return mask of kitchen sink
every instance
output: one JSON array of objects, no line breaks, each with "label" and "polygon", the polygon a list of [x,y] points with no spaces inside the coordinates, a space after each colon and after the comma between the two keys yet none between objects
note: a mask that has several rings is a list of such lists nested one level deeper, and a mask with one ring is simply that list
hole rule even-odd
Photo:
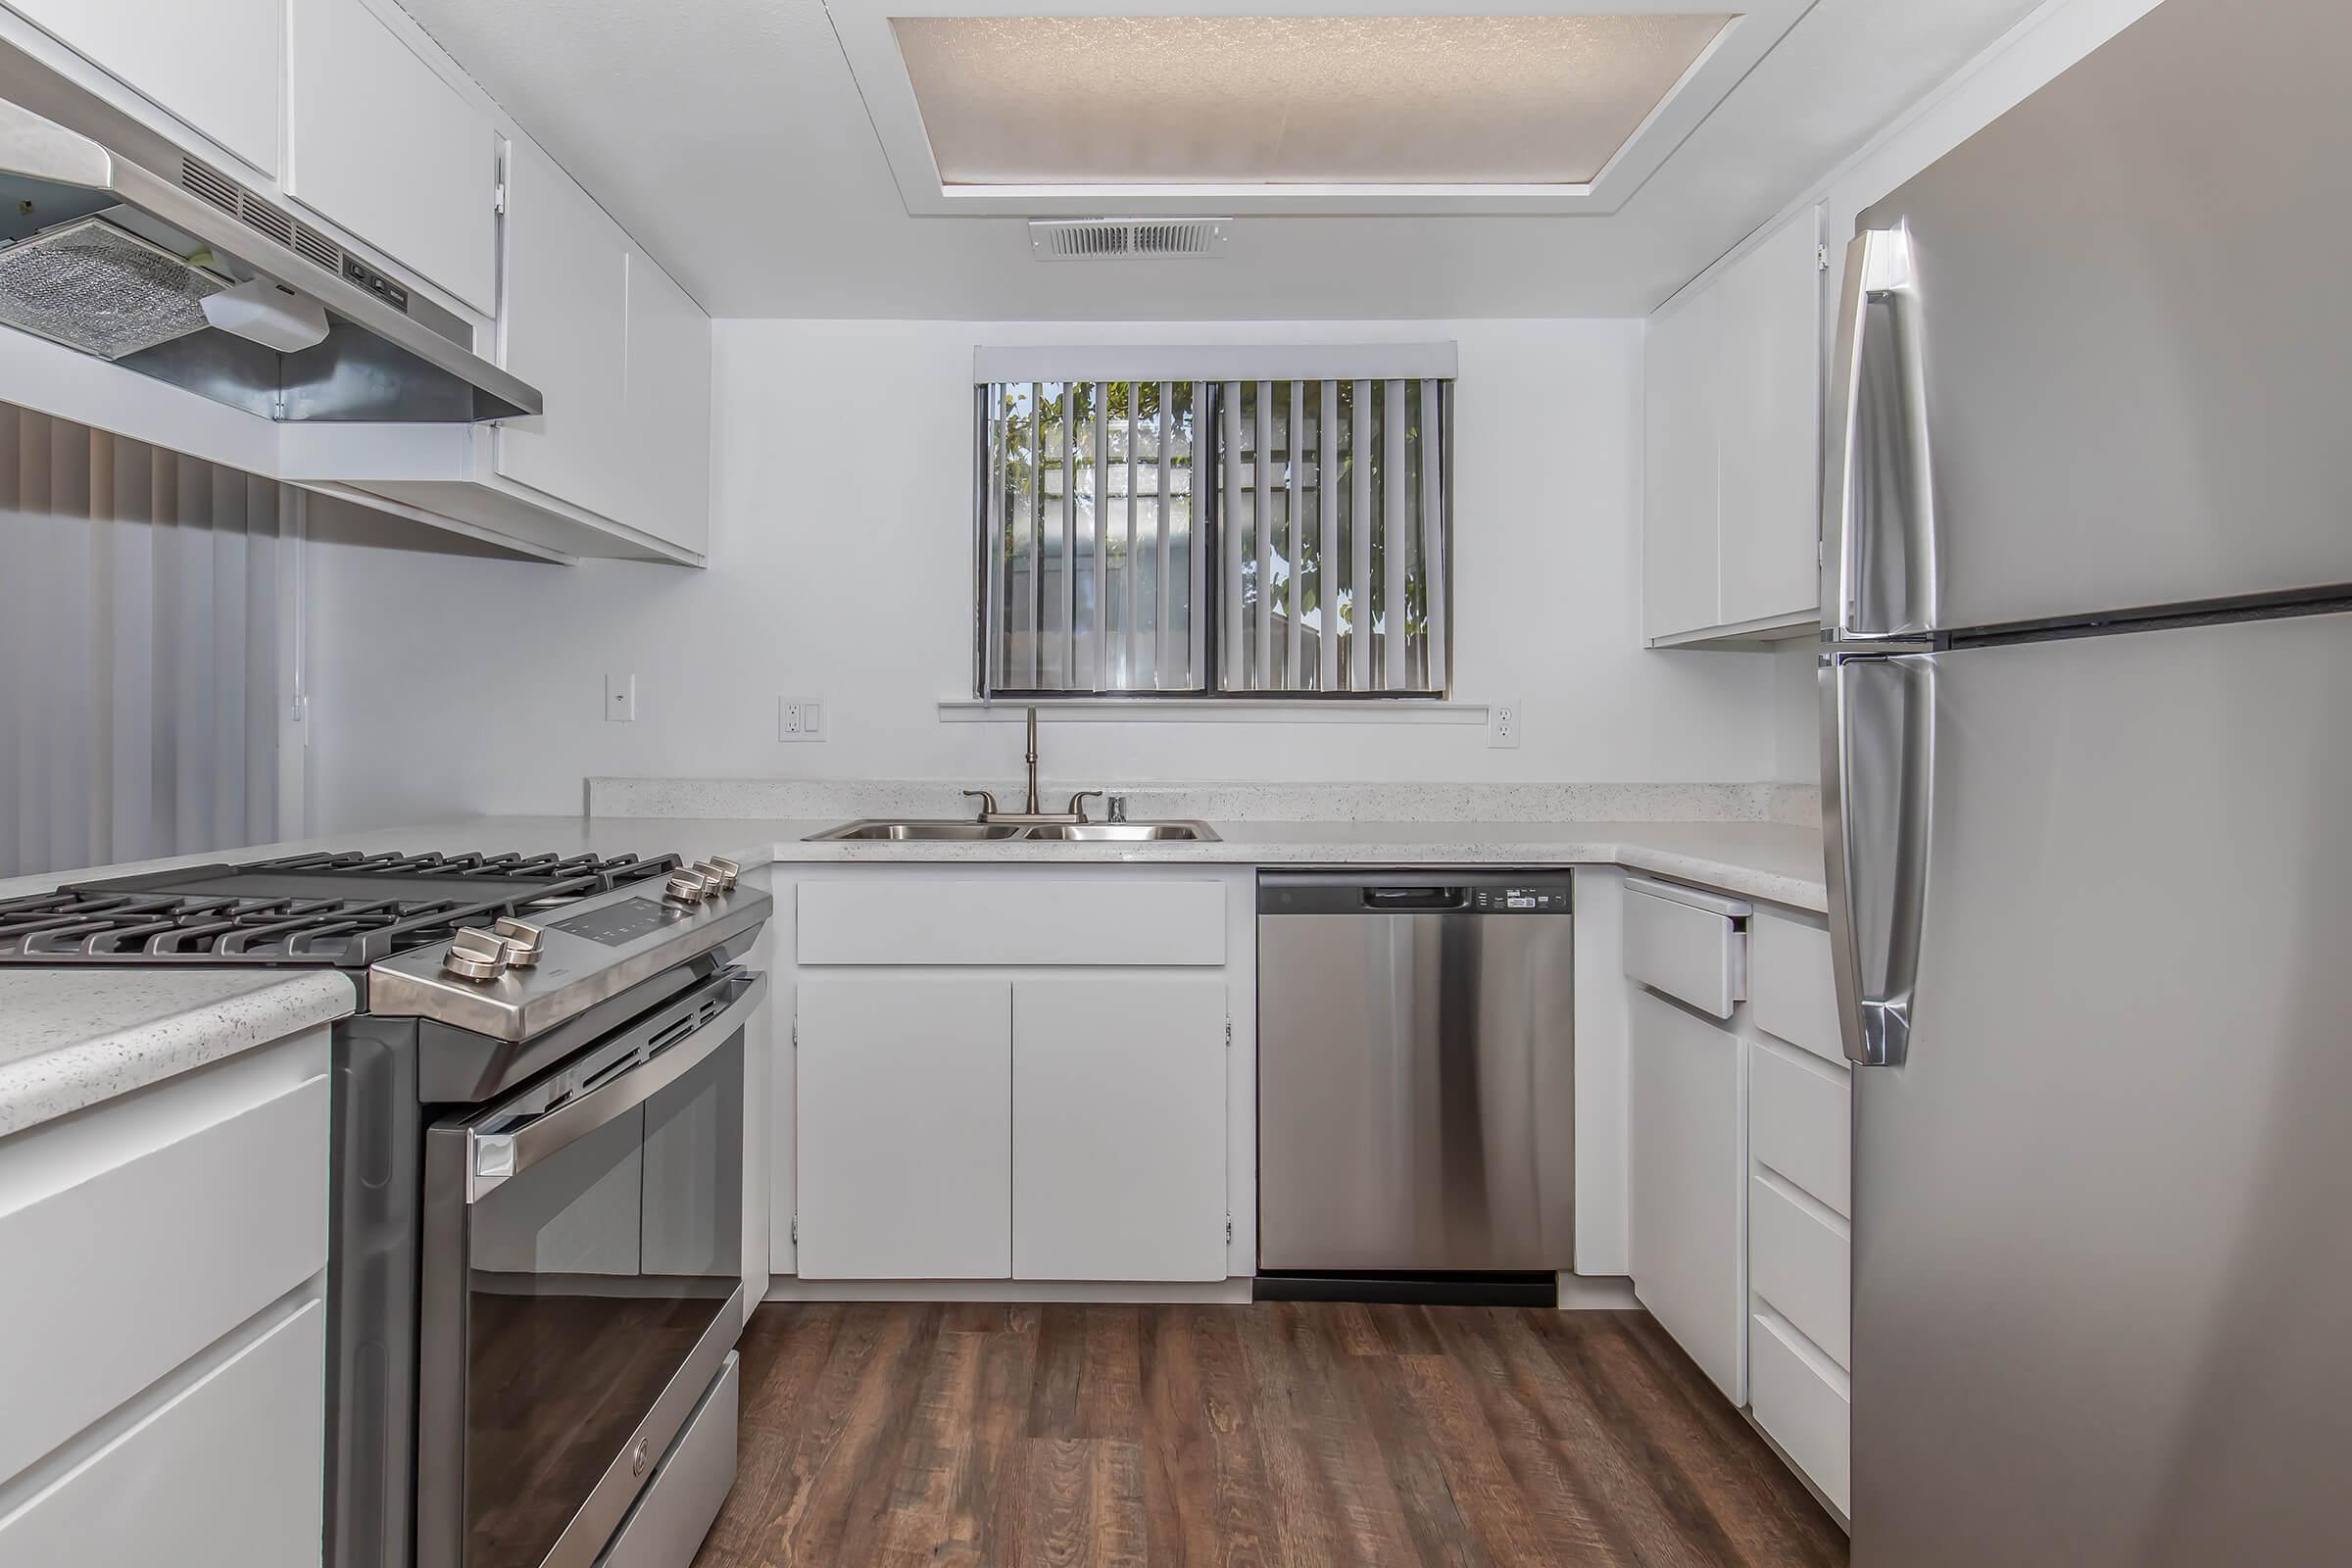
[{"label": "kitchen sink", "polygon": [[1032,826],[1025,830],[1027,838],[1038,841],[1123,842],[1176,841],[1204,842],[1218,841],[1219,836],[1206,823],[1183,821],[1155,821],[1150,822],[1056,824]]},{"label": "kitchen sink", "polygon": [[935,841],[957,842],[1004,841],[1020,838],[1024,830],[1018,826],[977,823],[967,820],[894,820],[865,819],[810,836],[810,841]]},{"label": "kitchen sink", "polygon": [[863,819],[809,836],[808,842],[833,841],[960,842],[1217,842],[1220,836],[1204,821],[1102,822],[1025,825],[934,819]]}]

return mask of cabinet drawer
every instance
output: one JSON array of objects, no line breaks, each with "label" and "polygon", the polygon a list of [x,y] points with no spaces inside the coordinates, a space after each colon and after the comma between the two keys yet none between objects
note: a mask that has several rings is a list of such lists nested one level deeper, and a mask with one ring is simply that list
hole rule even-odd
[{"label": "cabinet drawer", "polygon": [[203,1568],[316,1568],[319,1561],[324,1446],[324,1305],[314,1298],[288,1314],[223,1362],[115,1438],[0,1526],[0,1568],[44,1568],[64,1564],[172,1564]]},{"label": "cabinet drawer", "polygon": [[10,1476],[152,1384],[319,1270],[326,1261],[328,1082],[321,1074],[232,1114],[123,1157],[67,1186],[44,1192],[29,1168],[20,1197],[0,1185],[0,1376],[8,1415],[0,1423],[0,1479]]},{"label": "cabinet drawer", "polygon": [[1759,912],[1749,923],[1749,986],[1752,1016],[1757,1028],[1842,1066],[1844,1059],[1834,992],[1835,979],[1828,931],[1782,916]]},{"label": "cabinet drawer", "polygon": [[1744,940],[1736,921],[1749,909],[1743,903],[1629,877],[1625,902],[1624,965],[1628,977],[1719,1018],[1728,1018],[1746,991]]},{"label": "cabinet drawer", "polygon": [[1751,1182],[1749,1205],[1750,1280],[1754,1294],[1792,1324],[1840,1367],[1850,1366],[1850,1241],[1847,1232],[1769,1177],[1758,1177]]},{"label": "cabinet drawer", "polygon": [[1224,964],[1226,957],[1226,889],[1214,881],[1017,880],[999,878],[913,881],[868,875],[855,880],[803,883],[798,894],[798,961],[805,965],[1173,966]]},{"label": "cabinet drawer", "polygon": [[1850,1386],[1845,1376],[1791,1328],[1770,1313],[1758,1312],[1751,1321],[1750,1348],[1751,1408],[1756,1420],[1841,1513],[1850,1514]]},{"label": "cabinet drawer", "polygon": [[1808,1054],[1786,1052],[1766,1042],[1751,1045],[1751,1139],[1755,1159],[1841,1215],[1850,1217],[1851,1088],[1849,1074]]}]

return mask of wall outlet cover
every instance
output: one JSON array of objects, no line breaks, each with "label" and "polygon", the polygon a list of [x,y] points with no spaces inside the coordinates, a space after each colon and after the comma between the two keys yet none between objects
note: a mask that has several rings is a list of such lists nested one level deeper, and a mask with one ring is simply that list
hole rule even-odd
[{"label": "wall outlet cover", "polygon": [[1490,748],[1516,749],[1521,746],[1521,705],[1516,699],[1492,702],[1488,708],[1488,744]]},{"label": "wall outlet cover", "polygon": [[816,742],[826,739],[823,704],[819,701],[805,699],[798,700],[779,697],[777,739],[781,742]]},{"label": "wall outlet cover", "polygon": [[605,695],[604,715],[607,721],[621,722],[634,722],[638,716],[637,694],[634,674],[609,674],[605,678]]}]

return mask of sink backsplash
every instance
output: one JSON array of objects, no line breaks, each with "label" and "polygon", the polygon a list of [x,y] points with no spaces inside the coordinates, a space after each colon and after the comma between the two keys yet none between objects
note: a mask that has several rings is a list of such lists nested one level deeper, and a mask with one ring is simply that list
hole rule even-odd
[{"label": "sink backsplash", "polygon": [[[1215,822],[1277,821],[1664,821],[1771,822],[1819,827],[1819,792],[1813,785],[1783,783],[1207,783],[1122,788],[1114,780],[1041,780],[1040,795],[1057,809],[1073,790],[1100,789],[1127,795],[1131,819],[1193,818]],[[960,817],[972,815],[976,805],[960,793],[965,788],[992,788],[1004,803],[1019,800],[1024,786],[1016,779],[958,781],[829,781],[787,779],[662,779],[602,777],[588,780],[588,811],[591,816],[825,820],[864,817]],[[1105,803],[1094,801],[1089,813],[1102,816]]]}]

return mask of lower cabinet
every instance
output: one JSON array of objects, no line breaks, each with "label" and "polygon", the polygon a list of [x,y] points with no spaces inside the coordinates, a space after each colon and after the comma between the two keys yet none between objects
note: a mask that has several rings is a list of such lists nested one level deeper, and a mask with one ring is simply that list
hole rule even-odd
[{"label": "lower cabinet", "polygon": [[1636,990],[1631,1002],[1631,1188],[1630,1263],[1637,1297],[1735,1403],[1745,1403],[1747,1155],[1743,1085],[1744,1044],[1735,1032],[1644,990]]},{"label": "lower cabinet", "polygon": [[868,969],[803,970],[799,987],[796,1115],[798,1275],[812,1280],[1216,1281],[1227,1277],[1226,986],[1223,971],[956,973]]},{"label": "lower cabinet", "polygon": [[1012,1116],[1012,1250],[1014,1275],[1022,1279],[1211,1281],[1226,1278],[1226,1000],[1223,976],[1180,973],[1142,976],[1052,977],[1019,981],[1013,988]]},{"label": "lower cabinet", "polygon": [[1004,1279],[1012,1274],[1011,984],[1004,978],[868,972],[803,974],[798,992],[798,1270],[810,1279]]}]

